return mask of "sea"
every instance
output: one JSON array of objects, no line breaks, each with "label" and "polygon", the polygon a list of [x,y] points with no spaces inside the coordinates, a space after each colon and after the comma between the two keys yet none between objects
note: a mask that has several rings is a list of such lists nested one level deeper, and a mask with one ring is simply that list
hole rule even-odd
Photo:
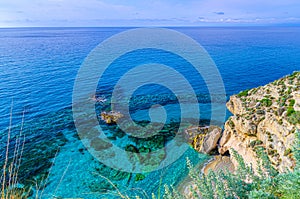
[{"label": "sea", "polygon": [[[33,194],[38,193],[43,198],[120,198],[123,194],[132,197],[151,198],[152,193],[157,196],[163,196],[165,185],[176,187],[185,179],[189,171],[186,164],[187,158],[191,160],[194,165],[200,165],[208,160],[210,156],[198,153],[189,148],[171,164],[161,169],[138,173],[132,173],[109,167],[92,155],[78,134],[74,121],[72,110],[74,84],[79,71],[91,51],[104,41],[115,35],[136,28],[128,27],[102,27],[92,28],[0,28],[0,104],[1,166],[4,161],[8,132],[12,133],[10,151],[13,155],[15,140],[19,134],[25,135],[25,139],[19,176],[18,186],[33,186]],[[207,52],[215,64],[224,85],[225,102],[232,95],[244,90],[264,85],[300,69],[300,27],[287,27],[173,27],[168,29],[182,33],[199,43]],[[177,68],[194,88],[200,110],[199,120],[205,125],[210,122],[212,111],[223,110],[226,104],[212,101],[204,79],[194,74],[192,70],[187,67],[188,63],[168,52],[147,49],[138,51],[134,55],[128,54],[115,63],[115,67],[105,73],[104,82],[99,82],[96,97],[109,101],[115,84],[122,75],[133,66],[149,62],[161,63]],[[169,114],[166,121],[169,134],[161,137],[163,146],[167,144],[178,127],[178,119],[180,119],[179,102],[171,91],[161,86],[150,85],[140,87],[132,98],[130,112],[137,123],[145,126],[150,118],[148,109],[159,103]],[[113,143],[121,143],[119,147],[133,150],[146,150],[156,150],[158,137],[147,139],[147,143],[141,142],[119,131],[115,125],[107,125],[99,118],[99,125],[110,131],[109,137]],[[95,110],[110,111],[110,105],[101,103],[96,103]],[[230,115],[227,110],[225,117],[214,123],[221,126]],[[33,182],[42,185],[37,188]]]}]

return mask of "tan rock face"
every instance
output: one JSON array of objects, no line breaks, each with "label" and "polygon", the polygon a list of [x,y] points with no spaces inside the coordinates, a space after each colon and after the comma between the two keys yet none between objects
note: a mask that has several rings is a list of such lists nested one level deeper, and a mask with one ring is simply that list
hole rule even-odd
[{"label": "tan rock face", "polygon": [[295,131],[300,128],[300,118],[298,122],[297,110],[298,112],[300,109],[300,97],[299,93],[300,87],[300,72],[298,72],[269,84],[268,85],[250,90],[231,97],[227,105],[228,108],[234,115],[226,122],[223,134],[219,142],[219,152],[222,154],[226,153],[231,148],[237,151],[244,159],[246,163],[251,164],[256,168],[257,157],[254,149],[259,146],[264,147],[274,167],[281,172],[287,169],[292,169],[294,165],[292,154],[290,153],[293,145]]},{"label": "tan rock face", "polygon": [[209,126],[205,127],[191,127],[185,130],[185,135],[189,143],[191,144],[193,148],[199,152],[207,154],[211,153],[213,150],[217,148],[217,144],[219,139],[220,139],[222,130],[220,127],[214,126],[207,127]]}]

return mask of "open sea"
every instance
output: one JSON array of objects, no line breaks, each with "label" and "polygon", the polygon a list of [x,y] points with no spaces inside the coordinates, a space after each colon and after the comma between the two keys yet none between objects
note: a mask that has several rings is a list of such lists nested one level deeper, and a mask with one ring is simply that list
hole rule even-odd
[{"label": "open sea", "polygon": [[[24,124],[22,133],[26,135],[22,169],[20,176],[20,184],[29,185],[33,181],[38,181],[45,184],[42,198],[64,197],[62,198],[117,198],[116,187],[124,194],[133,195],[138,195],[145,198],[153,193],[158,196],[163,193],[163,185],[167,184],[176,186],[185,178],[188,172],[186,165],[186,158],[191,159],[194,164],[202,163],[208,160],[208,156],[197,153],[191,149],[187,150],[177,161],[161,170],[153,171],[148,173],[134,174],[118,171],[99,163],[86,149],[78,137],[72,116],[72,95],[75,79],[81,65],[90,52],[100,43],[106,39],[129,28],[1,28],[0,33],[0,126],[1,144],[0,163],[3,164],[8,128],[10,121],[10,111],[12,107],[12,134],[17,135],[21,126],[22,116],[24,111]],[[230,95],[238,93],[243,90],[264,85],[300,69],[300,27],[180,27],[172,29],[185,34],[200,43],[210,55],[214,61],[222,77],[226,92],[227,100]],[[148,109],[152,104],[160,103],[175,117],[178,103],[168,91],[159,87],[148,86],[139,88],[135,100],[139,103],[133,104],[132,110],[133,118],[142,122],[148,119]],[[113,71],[107,71],[104,82],[99,84],[102,90],[101,96],[108,96],[118,78],[126,71],[126,66],[132,66],[141,63],[140,57],[156,57],[157,64],[166,57],[159,52],[140,51],[136,59],[132,56],[124,57],[126,63],[119,71],[117,65]],[[201,112],[200,118],[204,121],[209,120],[211,115],[211,104],[208,91],[203,80],[188,70],[181,71],[193,86],[197,95]],[[125,148],[134,142],[130,137],[118,134],[114,128],[107,126],[112,132],[111,139],[115,141],[120,139]],[[175,67],[184,68],[184,64],[169,55],[169,64]],[[171,122],[174,118],[170,117],[168,129],[170,133],[177,124]],[[148,142],[149,148],[155,147],[155,140]],[[106,178],[110,179],[115,186],[108,182]],[[168,138],[163,136],[164,144]],[[231,114],[227,112],[226,117]]]}]

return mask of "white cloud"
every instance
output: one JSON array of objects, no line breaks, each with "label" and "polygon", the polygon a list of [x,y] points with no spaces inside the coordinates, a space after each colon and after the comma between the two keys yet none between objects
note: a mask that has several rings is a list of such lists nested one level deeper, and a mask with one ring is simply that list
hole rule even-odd
[{"label": "white cloud", "polygon": [[111,21],[114,24],[124,25],[124,23],[136,23],[136,25],[151,24],[164,24],[168,21],[171,25],[186,25],[198,23],[212,22],[217,23],[236,23],[240,22],[247,23],[273,23],[277,21],[279,23],[298,22],[300,15],[300,1],[296,0],[263,0],[221,0],[188,0],[184,1],[176,0],[150,0],[146,1],[134,0],[120,1],[122,0],[45,0],[41,1],[37,0],[10,0],[10,1],[0,1],[0,25],[23,25],[27,26],[40,25],[50,25],[71,26],[75,26],[83,24],[97,25],[106,24]]}]

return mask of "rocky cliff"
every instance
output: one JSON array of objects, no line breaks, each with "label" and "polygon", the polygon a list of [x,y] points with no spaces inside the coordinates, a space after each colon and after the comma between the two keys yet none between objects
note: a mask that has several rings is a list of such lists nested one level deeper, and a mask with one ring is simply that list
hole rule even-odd
[{"label": "rocky cliff", "polygon": [[[219,146],[218,150],[220,154],[225,154],[231,148],[237,151],[244,159],[246,163],[252,164],[255,169],[257,167],[255,150],[259,147],[263,147],[266,151],[273,165],[278,171],[282,172],[288,169],[293,169],[294,163],[292,153],[292,147],[294,139],[294,133],[296,129],[300,129],[300,72],[296,72],[291,75],[285,77],[264,86],[244,91],[236,95],[232,96],[227,104],[228,109],[232,112],[233,116],[230,117],[225,124],[224,130],[221,138],[219,141]],[[231,158],[234,164],[236,162]]]}]

